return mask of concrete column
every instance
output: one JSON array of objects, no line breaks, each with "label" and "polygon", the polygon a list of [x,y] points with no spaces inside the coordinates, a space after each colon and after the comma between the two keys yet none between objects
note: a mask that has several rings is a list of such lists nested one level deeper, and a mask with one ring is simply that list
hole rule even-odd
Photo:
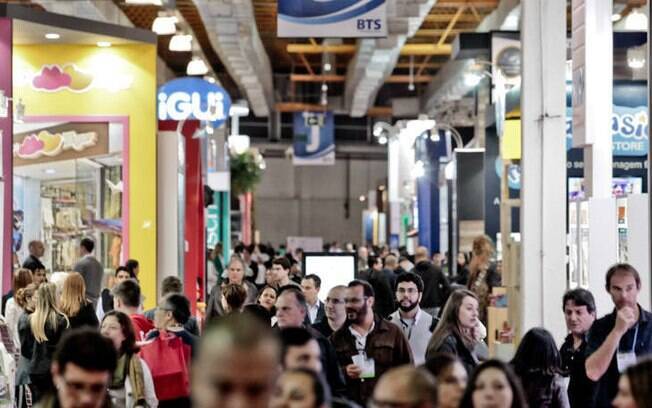
[{"label": "concrete column", "polygon": [[522,246],[520,276],[519,305],[515,305],[521,317],[515,322],[517,331],[520,336],[533,326],[545,326],[559,342],[566,332],[560,308],[561,300],[566,287],[565,244],[565,210],[566,196],[565,187],[565,112],[566,0],[523,0],[522,5],[522,98],[521,102],[522,120],[522,168],[523,172],[521,195],[522,202],[521,215]]}]

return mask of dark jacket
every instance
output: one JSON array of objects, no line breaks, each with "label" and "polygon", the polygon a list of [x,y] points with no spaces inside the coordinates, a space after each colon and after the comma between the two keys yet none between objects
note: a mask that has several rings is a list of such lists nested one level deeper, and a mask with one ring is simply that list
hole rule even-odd
[{"label": "dark jacket", "polygon": [[426,354],[426,360],[430,359],[435,353],[448,353],[458,357],[469,375],[469,377],[478,364],[478,359],[474,352],[469,349],[458,335],[451,333],[443,341],[439,347],[435,348],[428,348]]},{"label": "dark jacket", "polygon": [[430,261],[421,261],[415,265],[413,272],[420,276],[424,283],[424,289],[421,302],[420,303],[421,308],[426,308],[431,309],[443,306],[447,299],[450,291],[450,286],[441,269],[435,266]]},{"label": "dark jacket", "polygon": [[[391,323],[376,317],[373,330],[367,336],[365,351],[368,358],[374,359],[375,365],[375,377],[371,379],[352,379],[345,375],[348,393],[351,399],[360,404],[365,405],[367,400],[372,395],[374,387],[377,381],[385,372],[394,367],[405,364],[412,364],[413,360],[408,341],[398,327]],[[339,363],[345,373],[345,367],[353,363],[352,357],[359,354],[354,336],[350,332],[348,323],[331,335],[331,341],[335,349]]]},{"label": "dark jacket", "polygon": [[522,380],[527,401],[530,407],[543,408],[569,408],[569,403],[565,385],[561,376],[557,374],[553,377],[542,377],[531,383]]},{"label": "dark jacket", "polygon": [[18,328],[21,344],[21,354],[30,361],[29,370],[30,375],[49,375],[53,355],[57,345],[64,332],[68,327],[68,323],[63,315],[57,315],[57,326],[56,331],[47,325],[45,332],[48,340],[40,343],[36,341],[31,329],[29,315],[22,315],[19,321]]},{"label": "dark jacket", "polygon": [[42,262],[36,257],[32,255],[29,255],[25,260],[23,263],[22,267],[31,271],[34,272],[37,270],[44,270],[46,269]]},{"label": "dark jacket", "polygon": [[93,307],[92,303],[88,302],[83,305],[75,316],[68,316],[71,328],[78,328],[84,326],[88,326],[94,328],[99,328],[99,322],[97,316]]},{"label": "dark jacket", "polygon": [[[223,315],[224,311],[221,302],[221,286],[216,284],[211,290],[206,306],[205,320],[207,324],[213,319]],[[247,292],[247,297],[244,304],[245,305],[256,303],[256,300],[258,293],[256,286],[251,282],[247,280],[243,280],[243,284],[246,288]],[[228,279],[226,281],[228,284]]]},{"label": "dark jacket", "polygon": [[346,385],[343,372],[338,364],[338,360],[335,349],[328,339],[315,329],[309,326],[305,327],[317,341],[320,347],[322,367],[323,367],[323,372],[330,387],[331,391],[334,396],[344,396],[346,393]]},{"label": "dark jacket", "polygon": [[391,284],[385,275],[384,271],[374,271],[372,270],[368,280],[369,283],[372,287],[375,295],[373,308],[374,312],[383,318],[387,318],[395,309],[394,296],[391,288]]}]

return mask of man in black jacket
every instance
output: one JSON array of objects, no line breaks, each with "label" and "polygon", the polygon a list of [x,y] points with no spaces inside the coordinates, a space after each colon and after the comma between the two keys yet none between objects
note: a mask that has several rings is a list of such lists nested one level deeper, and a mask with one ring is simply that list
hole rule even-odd
[{"label": "man in black jacket", "polygon": [[433,265],[429,260],[428,249],[422,246],[416,249],[415,254],[415,266],[413,272],[417,274],[423,280],[424,286],[424,291],[420,305],[423,310],[436,317],[440,309],[445,303],[450,292],[450,286],[441,269]]}]

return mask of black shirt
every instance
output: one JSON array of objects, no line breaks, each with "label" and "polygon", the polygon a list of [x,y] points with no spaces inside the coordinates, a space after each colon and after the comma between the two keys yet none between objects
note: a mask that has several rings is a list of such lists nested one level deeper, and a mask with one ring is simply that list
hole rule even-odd
[{"label": "black shirt", "polygon": [[332,335],[334,331],[333,330],[330,326],[328,322],[328,319],[324,318],[324,319],[312,325],[312,328],[316,330],[322,335],[327,338],[328,338]]},{"label": "black shirt", "polygon": [[570,380],[568,388],[568,395],[571,408],[580,408],[591,407],[593,403],[593,399],[596,383],[592,381],[587,377],[585,367],[587,343],[585,338],[578,349],[574,349],[573,345],[574,341],[572,334],[569,334],[565,341],[562,345],[560,350],[561,360],[561,367],[565,376],[569,376]]},{"label": "black shirt", "polygon": [[23,263],[23,268],[29,269],[29,270],[33,272],[37,270],[45,270],[45,267],[40,260],[36,257],[32,255],[29,255],[25,260]]},{"label": "black shirt", "polygon": [[[625,352],[630,351],[634,342],[635,333],[638,325],[638,333],[636,337],[635,352],[638,358],[652,353],[652,313],[646,311],[639,306],[640,316],[637,324],[628,330],[625,335],[621,338],[618,350]],[[598,380],[595,394],[596,398],[594,406],[601,408],[611,407],[611,403],[615,397],[617,393],[620,374],[617,364],[615,352],[608,369],[602,377]],[[615,325],[616,313],[615,309],[614,312],[599,319],[594,323],[588,334],[586,353],[587,358],[597,350],[603,343]]]}]

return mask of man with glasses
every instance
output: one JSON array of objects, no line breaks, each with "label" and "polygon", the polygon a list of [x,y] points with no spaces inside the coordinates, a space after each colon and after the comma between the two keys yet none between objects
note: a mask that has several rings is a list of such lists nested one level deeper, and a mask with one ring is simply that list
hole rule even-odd
[{"label": "man with glasses", "polygon": [[377,381],[384,373],[394,367],[406,364],[412,364],[412,356],[409,343],[399,328],[377,316],[373,314],[374,296],[374,290],[368,282],[357,280],[350,282],[346,291],[345,306],[347,317],[347,323],[330,337],[336,350],[338,359],[346,374],[346,380],[347,390],[350,398],[363,406],[371,396]]},{"label": "man with glasses", "polygon": [[312,327],[324,336],[328,338],[336,331],[342,327],[346,321],[345,298],[346,287],[342,285],[339,285],[332,288],[328,293],[325,304],[325,318],[318,323],[313,325]]},{"label": "man with glasses", "polygon": [[389,316],[389,320],[402,330],[409,342],[413,357],[416,365],[421,365],[425,363],[425,355],[428,343],[432,333],[439,320],[421,310],[419,304],[421,300],[423,291],[423,280],[417,275],[410,272],[398,276],[396,282],[396,299],[399,306],[397,310]]},{"label": "man with glasses", "polygon": [[402,366],[391,370],[382,376],[375,388],[374,393],[369,405],[370,408],[395,408],[399,407],[424,408],[435,408],[437,405],[437,391],[436,382],[434,378],[430,373],[423,369],[410,366]]},{"label": "man with glasses", "polygon": [[97,331],[89,329],[78,329],[69,331],[61,340],[56,350],[51,368],[53,382],[56,387],[56,393],[47,395],[37,404],[37,408],[49,408],[53,407],[68,408],[97,408],[109,406],[107,391],[117,363],[117,354],[111,341],[103,336]]}]

